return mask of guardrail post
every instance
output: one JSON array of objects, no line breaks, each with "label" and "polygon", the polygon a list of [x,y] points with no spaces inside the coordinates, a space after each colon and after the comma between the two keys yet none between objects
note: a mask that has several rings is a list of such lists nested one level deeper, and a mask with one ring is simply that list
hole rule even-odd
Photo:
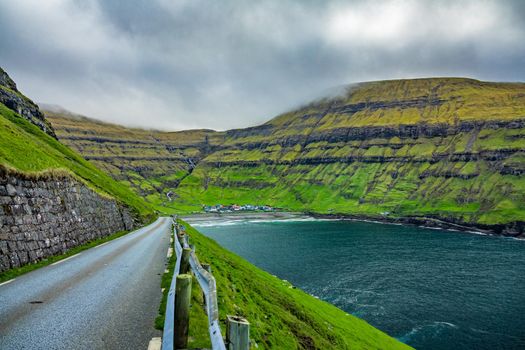
[{"label": "guardrail post", "polygon": [[181,259],[180,268],[179,274],[186,274],[190,272],[190,257],[191,249],[187,248],[183,248],[182,253]]},{"label": "guardrail post", "polygon": [[189,320],[190,308],[191,292],[192,276],[188,274],[181,274],[176,277],[176,290],[175,297],[174,320],[173,345],[174,349],[186,349],[188,341]]},{"label": "guardrail post", "polygon": [[249,350],[249,329],[250,325],[248,321],[244,318],[240,316],[235,316],[227,315],[227,326],[226,337],[227,345],[229,350]]}]

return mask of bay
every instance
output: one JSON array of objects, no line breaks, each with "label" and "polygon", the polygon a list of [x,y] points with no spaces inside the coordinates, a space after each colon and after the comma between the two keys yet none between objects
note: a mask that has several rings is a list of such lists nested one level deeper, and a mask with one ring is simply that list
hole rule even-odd
[{"label": "bay", "polygon": [[224,220],[198,221],[193,224],[200,231],[257,266],[332,304],[363,319],[394,337],[418,349],[525,349],[525,241],[508,238],[414,227],[355,221],[295,220],[238,220]]}]

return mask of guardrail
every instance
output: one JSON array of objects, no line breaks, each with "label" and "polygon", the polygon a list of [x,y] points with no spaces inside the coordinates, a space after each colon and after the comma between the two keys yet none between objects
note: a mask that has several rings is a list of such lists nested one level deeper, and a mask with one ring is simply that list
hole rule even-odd
[{"label": "guardrail", "polygon": [[[226,350],[226,346],[222,336],[219,324],[219,312],[217,298],[216,281],[212,274],[205,269],[201,264],[193,248],[189,254],[189,264],[204,294],[210,339],[213,350]],[[181,271],[181,267],[183,255],[183,250],[190,247],[187,235],[182,232],[174,219],[173,224],[173,236],[174,248],[177,258],[172,280],[168,294],[163,335],[162,342],[162,350],[170,350],[174,349],[175,306],[177,285],[176,286],[177,277]],[[229,344],[229,349],[236,349],[243,350],[249,348],[249,323],[241,317],[228,316],[228,322],[227,341]]]},{"label": "guardrail", "polygon": [[174,318],[175,300],[176,276],[179,274],[182,254],[181,255],[182,248],[177,238],[174,227],[173,237],[174,251],[175,249],[177,258],[172,280],[168,294],[163,332],[162,343],[162,350],[173,350],[174,348],[173,344],[174,334]]}]

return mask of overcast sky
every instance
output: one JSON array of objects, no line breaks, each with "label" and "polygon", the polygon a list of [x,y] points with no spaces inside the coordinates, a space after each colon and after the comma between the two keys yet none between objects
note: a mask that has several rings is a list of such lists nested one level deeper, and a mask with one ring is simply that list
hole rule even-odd
[{"label": "overcast sky", "polygon": [[0,0],[0,64],[17,82],[19,89],[35,101],[56,104],[75,112],[107,121],[128,125],[173,130],[192,128],[228,129],[259,124],[278,114],[318,96],[329,88],[354,82],[384,79],[437,76],[463,76],[495,81],[525,81],[525,1],[484,0],[426,1],[404,0],[364,1],[291,1],[112,0]]}]

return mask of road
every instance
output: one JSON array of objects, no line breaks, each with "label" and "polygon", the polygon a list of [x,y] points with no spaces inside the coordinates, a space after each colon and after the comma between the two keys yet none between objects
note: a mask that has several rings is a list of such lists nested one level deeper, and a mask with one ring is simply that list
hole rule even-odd
[{"label": "road", "polygon": [[170,238],[169,234],[170,222],[169,218],[160,218],[153,224],[59,262],[28,273],[0,286],[0,350],[15,349],[146,349],[151,338],[161,334],[153,328],[161,298],[160,279],[165,267],[166,257]]}]

